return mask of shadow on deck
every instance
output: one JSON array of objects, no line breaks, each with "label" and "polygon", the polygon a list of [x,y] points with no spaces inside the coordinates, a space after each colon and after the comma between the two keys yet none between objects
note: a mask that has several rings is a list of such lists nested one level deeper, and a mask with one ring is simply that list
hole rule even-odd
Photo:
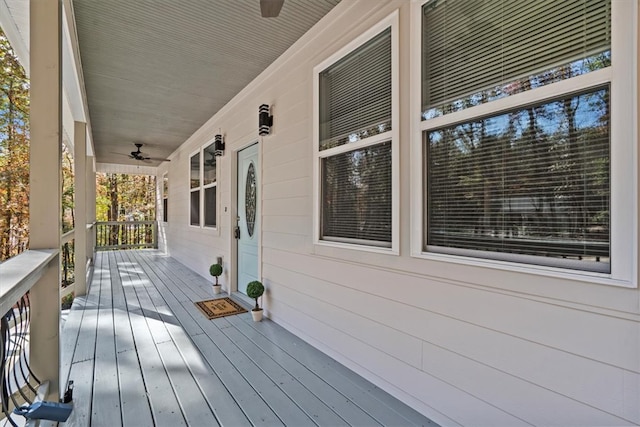
[{"label": "shadow on deck", "polygon": [[212,298],[211,283],[175,260],[154,250],[98,252],[90,294],[75,300],[62,331],[62,379],[74,379],[74,413],[65,425],[124,426],[209,426],[280,425],[299,426],[324,425],[395,426],[436,425],[431,421],[271,321],[253,322],[249,313],[211,320],[207,320],[194,305],[194,301]]}]

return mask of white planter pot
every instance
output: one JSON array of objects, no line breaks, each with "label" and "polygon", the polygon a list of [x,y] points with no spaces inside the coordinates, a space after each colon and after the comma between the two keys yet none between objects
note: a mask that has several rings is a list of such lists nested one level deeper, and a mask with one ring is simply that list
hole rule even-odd
[{"label": "white planter pot", "polygon": [[213,291],[216,295],[221,293],[222,287],[221,285],[213,285]]},{"label": "white planter pot", "polygon": [[258,322],[262,320],[263,314],[263,309],[258,309],[260,310],[253,310],[251,311],[252,317],[255,322]]}]

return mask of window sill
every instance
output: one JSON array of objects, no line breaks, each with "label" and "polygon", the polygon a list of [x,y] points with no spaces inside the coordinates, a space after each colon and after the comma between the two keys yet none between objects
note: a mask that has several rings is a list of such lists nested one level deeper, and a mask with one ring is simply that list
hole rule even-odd
[{"label": "window sill", "polygon": [[484,268],[488,268],[533,275],[550,277],[583,282],[600,285],[614,286],[634,289],[638,286],[632,281],[617,279],[611,274],[572,270],[563,269],[555,267],[540,266],[528,264],[522,264],[513,262],[467,257],[460,255],[455,255],[425,252],[418,252],[411,255],[414,258],[424,259],[434,261],[451,263]]},{"label": "window sill", "polygon": [[346,243],[323,240],[316,240],[314,243],[315,246],[320,247],[334,248],[352,250],[352,251],[367,252],[382,254],[387,255],[399,256],[399,251],[393,248],[374,246],[370,246],[351,243]]},{"label": "window sill", "polygon": [[219,236],[221,235],[221,228],[218,227],[200,226],[193,225],[189,225],[189,229],[199,230],[199,231],[203,232],[208,235]]}]

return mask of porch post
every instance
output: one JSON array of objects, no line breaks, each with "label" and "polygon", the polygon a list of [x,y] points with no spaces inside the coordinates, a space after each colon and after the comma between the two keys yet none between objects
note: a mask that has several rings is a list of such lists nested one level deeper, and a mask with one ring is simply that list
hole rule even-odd
[{"label": "porch post", "polygon": [[[61,248],[61,142],[62,128],[61,95],[61,2],[57,0],[30,0],[30,136],[30,249]],[[35,374],[42,380],[51,381],[48,399],[58,400],[59,370],[60,270],[59,262],[56,268],[49,268],[30,292],[31,312],[30,343],[30,364]]]},{"label": "porch post", "polygon": [[[94,224],[96,220],[96,182],[95,161],[95,157],[87,157],[86,170],[87,196],[87,224]],[[92,265],[94,261],[96,229],[95,226],[88,232],[87,239],[87,253]]]},{"label": "porch post", "polygon": [[85,295],[87,291],[86,277],[87,271],[86,267],[87,263],[87,232],[88,190],[88,186],[86,180],[87,154],[86,145],[86,123],[82,122],[74,122],[74,174],[75,202],[75,233],[74,231],[75,243],[74,247],[75,253],[75,296]]}]

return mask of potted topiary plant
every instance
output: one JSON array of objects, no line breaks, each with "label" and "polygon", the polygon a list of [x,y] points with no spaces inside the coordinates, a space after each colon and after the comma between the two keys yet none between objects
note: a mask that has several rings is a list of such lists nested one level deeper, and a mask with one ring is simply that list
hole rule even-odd
[{"label": "potted topiary plant", "polygon": [[258,303],[258,298],[262,296],[264,292],[264,288],[263,284],[259,281],[253,281],[247,284],[246,294],[251,298],[255,299],[256,304],[251,313],[254,321],[262,321],[263,310]]},{"label": "potted topiary plant", "polygon": [[221,265],[216,263],[211,265],[209,271],[212,276],[215,277],[215,283],[213,286],[214,294],[220,294],[222,286],[218,283],[218,277],[222,274],[223,270],[222,266]]}]

